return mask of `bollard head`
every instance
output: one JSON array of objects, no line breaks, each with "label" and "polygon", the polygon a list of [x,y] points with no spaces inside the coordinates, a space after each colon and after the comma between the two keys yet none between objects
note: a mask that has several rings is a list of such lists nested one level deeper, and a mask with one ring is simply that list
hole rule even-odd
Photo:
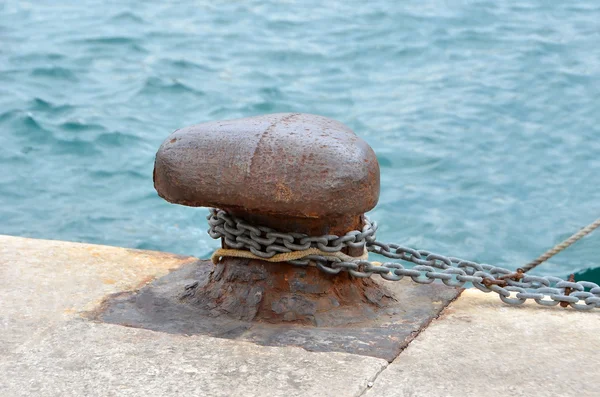
[{"label": "bollard head", "polygon": [[377,204],[379,193],[379,167],[376,156],[370,146],[340,122],[320,116],[296,113],[282,113],[225,121],[208,122],[177,130],[166,139],[157,153],[154,172],[154,184],[159,195],[169,202],[191,206],[218,207],[252,221],[284,231],[297,231],[307,233],[343,233],[360,225],[360,217]]}]

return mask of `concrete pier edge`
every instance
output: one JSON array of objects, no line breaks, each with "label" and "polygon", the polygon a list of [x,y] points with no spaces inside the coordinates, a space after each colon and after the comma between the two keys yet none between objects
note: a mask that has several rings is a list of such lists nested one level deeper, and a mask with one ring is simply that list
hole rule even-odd
[{"label": "concrete pier edge", "polygon": [[384,359],[339,352],[315,353],[296,347],[273,347],[200,335],[177,335],[87,320],[81,315],[95,309],[107,295],[138,290],[154,280],[198,259],[165,253],[67,242],[0,236],[0,396],[132,396],[137,395],[174,396],[182,394],[212,396],[443,396],[511,395],[600,396],[600,311],[584,312],[526,304],[520,307],[508,307],[494,295],[468,289],[416,336],[404,351],[390,364]]}]

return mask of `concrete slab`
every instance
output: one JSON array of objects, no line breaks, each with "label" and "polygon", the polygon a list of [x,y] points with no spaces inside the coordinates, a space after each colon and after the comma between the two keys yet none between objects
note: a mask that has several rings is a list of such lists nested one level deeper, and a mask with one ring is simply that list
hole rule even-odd
[{"label": "concrete slab", "polygon": [[160,276],[196,260],[169,254],[81,244],[0,236],[0,396],[128,396],[133,395],[174,396],[184,394],[214,396],[314,396],[359,396],[387,364],[386,360],[343,353],[311,353],[299,348],[264,347],[250,343],[199,336],[176,335],[88,321],[79,315],[95,308],[107,294],[140,288]]},{"label": "concrete slab", "polygon": [[477,290],[467,290],[419,335],[399,357],[380,374],[366,396],[388,397],[412,396],[471,396],[494,395],[525,396],[600,396],[600,311],[580,312],[566,309],[541,307],[534,303],[513,307],[503,304],[495,294],[486,294]]},{"label": "concrete slab", "polygon": [[8,350],[41,332],[48,326],[72,317],[78,312],[92,309],[98,305],[107,294],[139,288],[174,269],[197,259],[158,252],[134,250],[114,247],[46,240],[39,240],[5,236],[0,235],[0,352]]},{"label": "concrete slab", "polygon": [[258,346],[254,344],[200,336],[187,337],[113,325],[78,321],[68,321],[52,328],[34,344],[20,348],[1,366],[0,395],[7,396],[197,396],[360,396],[366,386],[388,363],[384,360],[340,353],[311,353],[299,348],[279,348]]},{"label": "concrete slab", "polygon": [[197,259],[168,254],[91,245],[0,236],[0,396],[126,396],[141,395],[172,396],[184,394],[214,396],[441,396],[511,395],[600,396],[600,311],[582,312],[566,309],[541,307],[532,303],[519,307],[506,306],[494,295],[468,289],[412,341],[390,366],[384,359],[336,352],[314,353],[295,347],[267,347],[248,342],[197,335],[174,334],[90,321],[81,315],[97,308],[108,294],[140,289],[174,270],[190,267]]}]

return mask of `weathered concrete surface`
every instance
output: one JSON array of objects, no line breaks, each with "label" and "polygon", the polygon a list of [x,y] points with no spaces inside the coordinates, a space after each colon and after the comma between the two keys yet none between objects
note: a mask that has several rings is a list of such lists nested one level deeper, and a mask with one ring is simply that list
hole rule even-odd
[{"label": "weathered concrete surface", "polygon": [[106,294],[139,288],[174,269],[192,262],[197,259],[161,253],[91,245],[0,236],[0,396],[131,396],[135,395],[176,396],[185,394],[201,396],[358,396],[387,364],[386,360],[342,353],[311,353],[299,348],[264,347],[249,343],[202,336],[175,335],[108,324],[94,323],[83,319],[80,314],[96,307]]},{"label": "weathered concrete surface", "polygon": [[23,345],[7,357],[3,356],[0,366],[0,396],[204,396],[360,396],[366,386],[387,363],[383,360],[340,353],[310,353],[298,348],[279,348],[258,346],[251,343],[197,336],[188,337],[112,325],[72,320],[59,324],[49,329],[36,342]]},{"label": "weathered concrete surface", "polygon": [[[166,254],[80,244],[0,236],[0,396],[176,396],[180,395],[217,396],[476,396],[484,395],[529,396],[598,396],[600,373],[600,311],[584,313],[529,304],[522,307],[511,307],[500,302],[496,295],[487,295],[475,290],[466,291],[453,303],[388,366],[386,360],[343,353],[311,353],[299,348],[260,346],[252,343],[197,335],[187,336],[87,321],[79,313],[95,308],[106,294],[139,288],[177,268],[193,263],[194,259]],[[375,384],[367,391],[367,384],[371,381]]]},{"label": "weathered concrete surface", "polygon": [[0,353],[15,345],[22,343],[47,327],[69,318],[79,311],[90,310],[97,306],[107,294],[137,289],[176,268],[197,259],[170,254],[85,244],[69,243],[57,241],[25,239],[0,235],[0,338]]},{"label": "weathered concrete surface", "polygon": [[399,357],[380,374],[366,396],[388,397],[413,396],[545,396],[600,396],[600,311],[582,313],[556,307],[550,308],[541,307],[534,303],[529,303],[521,307],[511,307],[502,303],[495,294],[485,294],[477,290],[467,290],[419,335]]}]

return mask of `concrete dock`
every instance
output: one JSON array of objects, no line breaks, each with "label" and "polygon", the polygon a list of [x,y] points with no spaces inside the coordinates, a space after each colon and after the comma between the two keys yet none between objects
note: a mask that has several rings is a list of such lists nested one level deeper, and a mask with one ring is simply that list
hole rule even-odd
[{"label": "concrete dock", "polygon": [[519,307],[508,307],[494,295],[468,289],[417,334],[410,344],[391,363],[380,358],[338,352],[318,353],[295,347],[262,346],[249,342],[198,335],[171,334],[88,320],[89,316],[109,295],[138,290],[147,284],[197,259],[165,253],[74,243],[0,236],[0,396],[231,396],[470,396],[493,395],[524,396],[600,396],[600,310],[581,312],[556,307],[548,308],[529,303]]}]

